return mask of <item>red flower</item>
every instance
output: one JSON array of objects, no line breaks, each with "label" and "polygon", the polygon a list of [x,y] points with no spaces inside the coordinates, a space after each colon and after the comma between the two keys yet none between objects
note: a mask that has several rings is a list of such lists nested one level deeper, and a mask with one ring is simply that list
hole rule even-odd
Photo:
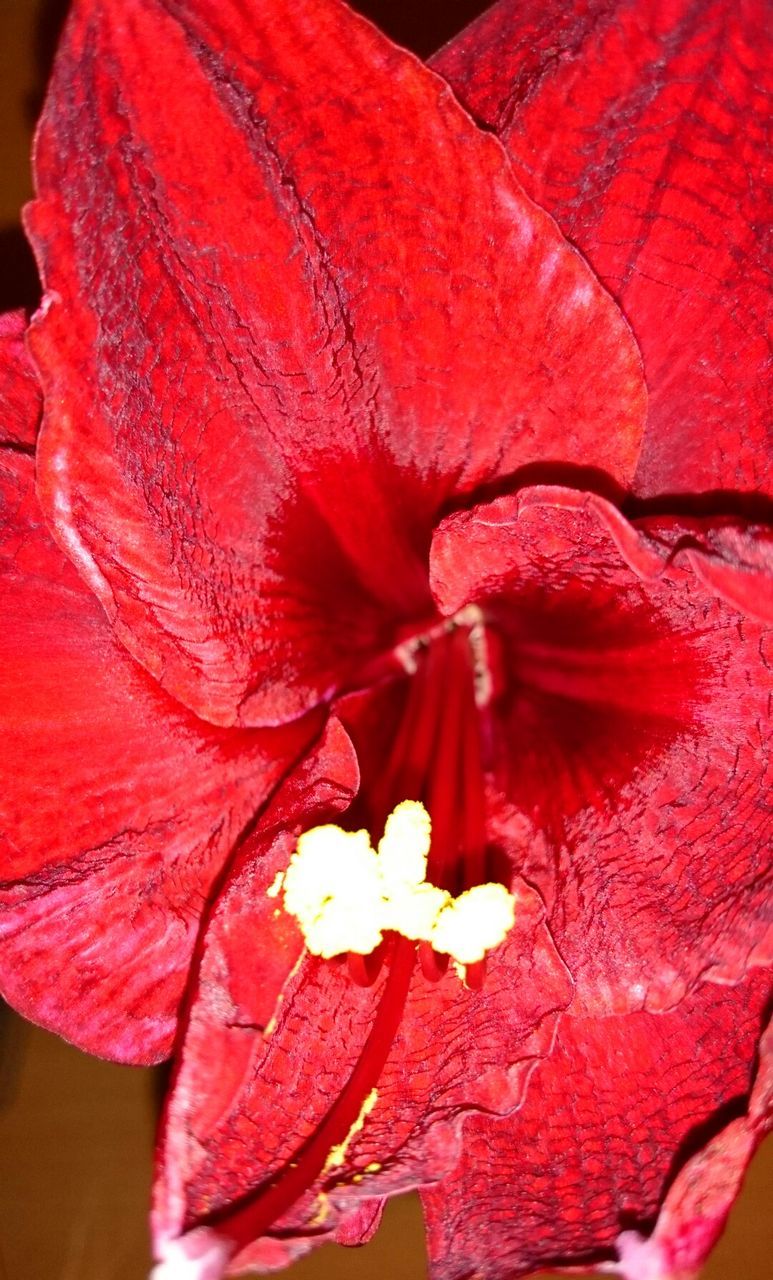
[{"label": "red flower", "polygon": [[[281,1265],[325,1238],[356,1244],[375,1230],[384,1196],[422,1186],[437,1276],[502,1278],[546,1264],[611,1260],[629,1278],[691,1276],[717,1235],[752,1150],[770,1121],[769,1049],[751,1093],[773,958],[764,798],[772,577],[769,532],[740,515],[764,479],[759,384],[760,269],[743,200],[754,198],[756,11],[710,5],[696,30],[689,9],[589,5],[560,19],[499,7],[440,60],[475,112],[502,131],[518,167],[620,300],[641,345],[646,372],[623,314],[549,216],[526,196],[500,144],[463,112],[444,82],[336,1],[79,0],[64,38],[36,148],[38,196],[27,221],[47,292],[29,339],[46,395],[34,494],[26,445],[3,452],[5,789],[1,987],[15,1007],[95,1053],[142,1063],[179,1051],[161,1145],[155,1233],[164,1276]],[[423,800],[433,820],[427,879],[454,896],[487,881],[512,890],[516,923],[461,982],[432,934],[416,944],[403,921],[366,954],[310,955],[283,877],[301,832],[334,820],[378,834],[403,799]],[[30,428],[37,411],[13,320],[3,390]],[[704,516],[666,495],[732,487]],[[743,110],[745,151],[731,149],[723,122]]]}]

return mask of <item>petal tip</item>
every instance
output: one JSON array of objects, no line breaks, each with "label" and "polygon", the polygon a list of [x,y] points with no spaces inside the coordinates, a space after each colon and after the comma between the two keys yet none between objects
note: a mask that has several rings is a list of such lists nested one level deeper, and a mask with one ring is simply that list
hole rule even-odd
[{"label": "petal tip", "polygon": [[159,1250],[159,1260],[150,1273],[149,1280],[220,1280],[224,1274],[233,1250],[228,1242],[207,1228],[200,1228],[181,1237],[169,1240],[162,1244]]},{"label": "petal tip", "polygon": [[662,1244],[653,1238],[645,1238],[634,1230],[622,1232],[617,1240],[618,1263],[614,1267],[614,1272],[625,1280],[671,1280],[672,1273],[666,1261]]}]

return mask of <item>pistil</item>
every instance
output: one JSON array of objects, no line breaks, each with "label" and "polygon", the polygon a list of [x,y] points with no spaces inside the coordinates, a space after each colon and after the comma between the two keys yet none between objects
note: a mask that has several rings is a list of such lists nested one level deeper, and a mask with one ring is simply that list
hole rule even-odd
[{"label": "pistil", "polygon": [[323,1173],[332,1153],[341,1148],[376,1087],[401,1021],[415,963],[415,946],[406,939],[398,939],[391,952],[388,972],[370,1031],[347,1083],[333,1105],[308,1139],[274,1176],[223,1213],[213,1213],[201,1221],[195,1230],[170,1243],[155,1274],[157,1280],[205,1279],[210,1255],[221,1267],[249,1244],[260,1237],[298,1201]]}]

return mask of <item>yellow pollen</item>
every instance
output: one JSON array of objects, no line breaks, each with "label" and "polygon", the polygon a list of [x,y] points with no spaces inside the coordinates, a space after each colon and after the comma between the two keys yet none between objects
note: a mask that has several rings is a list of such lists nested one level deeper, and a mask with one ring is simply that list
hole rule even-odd
[{"label": "yellow pollen", "polygon": [[386,820],[384,834],[378,844],[379,865],[382,878],[392,885],[418,885],[425,880],[427,863],[431,842],[431,823],[429,815],[423,805],[414,801],[405,801],[396,807]]},{"label": "yellow pollen", "polygon": [[374,1087],[365,1099],[360,1110],[359,1114],[342,1143],[333,1147],[328,1156],[322,1172],[325,1174],[344,1163],[346,1152],[353,1139],[363,1128],[366,1119],[377,1103],[378,1097],[378,1091]]},{"label": "yellow pollen", "polygon": [[284,873],[280,871],[276,875],[270,887],[266,891],[267,898],[276,898],[279,894],[282,888],[284,880]]},{"label": "yellow pollen", "polygon": [[514,925],[514,899],[500,883],[489,883],[474,887],[460,895],[442,908],[433,928],[432,941],[436,951],[448,954],[461,964],[468,965],[481,961],[487,952],[500,943]]},{"label": "yellow pollen", "polygon": [[277,877],[267,893],[275,897],[283,887],[285,910],[296,918],[310,952],[327,959],[348,952],[369,955],[381,942],[385,931],[395,931],[412,940],[427,942],[462,965],[474,964],[502,942],[514,923],[515,899],[500,883],[481,884],[455,897],[425,880],[431,833],[430,817],[421,802],[405,800],[390,814],[376,852],[366,831],[347,832],[332,824],[313,828],[302,835],[283,878]]},{"label": "yellow pollen", "polygon": [[318,1193],[316,1212],[309,1225],[314,1228],[323,1226],[327,1221],[330,1212],[329,1197],[324,1191]]}]

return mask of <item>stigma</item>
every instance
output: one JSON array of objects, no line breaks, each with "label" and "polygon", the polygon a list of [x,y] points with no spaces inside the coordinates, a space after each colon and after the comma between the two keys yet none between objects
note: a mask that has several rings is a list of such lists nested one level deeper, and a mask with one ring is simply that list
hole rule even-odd
[{"label": "stigma", "polygon": [[268,893],[275,897],[282,891],[284,909],[297,921],[309,952],[326,959],[348,953],[369,955],[380,946],[386,933],[397,933],[409,940],[428,943],[434,951],[450,956],[460,967],[476,964],[504,941],[515,920],[515,899],[501,883],[487,883],[471,887],[457,896],[426,881],[427,864],[431,843],[431,819],[423,803],[405,799],[388,816],[382,838],[374,850],[367,830],[350,832],[332,824],[319,826],[302,834],[286,870],[274,883]]}]

